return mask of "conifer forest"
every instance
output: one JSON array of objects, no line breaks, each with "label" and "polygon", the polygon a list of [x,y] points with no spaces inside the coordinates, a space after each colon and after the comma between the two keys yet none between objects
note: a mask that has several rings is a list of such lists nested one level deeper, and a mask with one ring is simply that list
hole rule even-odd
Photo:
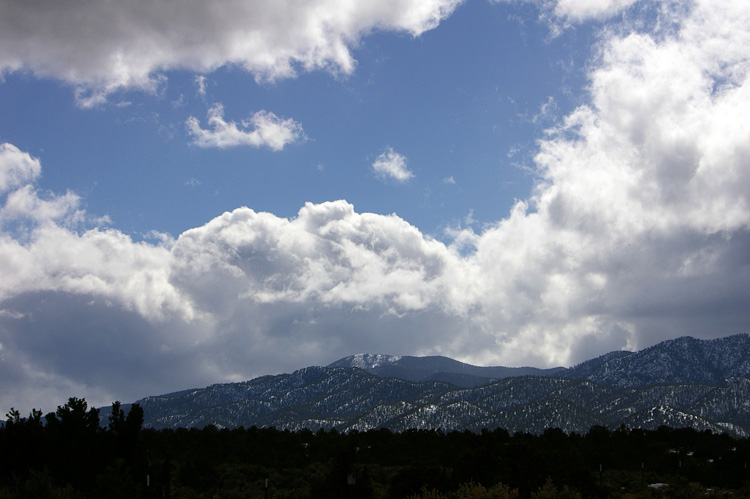
[{"label": "conifer forest", "polygon": [[623,427],[613,430],[595,425],[586,434],[568,433],[552,428],[540,434],[510,433],[502,429],[471,431],[410,430],[398,433],[383,429],[364,432],[310,431],[281,431],[271,428],[220,429],[212,425],[201,429],[154,430],[143,428],[143,410],[135,403],[126,414],[116,401],[106,421],[100,421],[98,408],[90,408],[84,399],[70,398],[68,403],[45,415],[39,409],[26,416],[11,408],[0,431],[0,499],[9,498],[278,498],[635,498],[750,497],[750,440],[706,431],[661,427],[653,431]]}]

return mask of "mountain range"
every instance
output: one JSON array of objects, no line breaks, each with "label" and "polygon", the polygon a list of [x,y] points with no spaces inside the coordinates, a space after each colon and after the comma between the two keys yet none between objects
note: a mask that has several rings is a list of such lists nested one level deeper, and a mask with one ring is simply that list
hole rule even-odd
[{"label": "mountain range", "polygon": [[[638,352],[616,351],[568,368],[545,369],[474,366],[440,356],[421,357],[360,354],[344,358],[324,367],[308,367],[289,374],[266,376],[243,382],[221,384],[142,399],[136,402],[144,409],[145,426],[154,428],[203,427],[210,424],[221,427],[255,426],[294,430],[334,429],[345,431],[387,428],[397,432],[412,429],[473,430],[504,428],[509,431],[539,433],[554,426],[568,432],[586,433],[593,425],[654,429],[662,425],[746,436],[750,435],[750,336],[743,334],[711,340],[684,337],[663,342]],[[103,408],[101,417],[106,418],[108,408]]]}]

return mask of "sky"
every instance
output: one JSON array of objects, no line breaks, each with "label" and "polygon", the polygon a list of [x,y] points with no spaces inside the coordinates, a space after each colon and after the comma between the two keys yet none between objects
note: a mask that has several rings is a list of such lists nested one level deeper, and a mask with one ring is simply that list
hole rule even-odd
[{"label": "sky", "polygon": [[0,408],[52,410],[74,395],[97,405],[331,363],[350,354],[443,355],[479,365],[565,367],[613,350],[643,348],[685,334],[705,339],[750,332],[750,14],[747,0],[233,0],[187,4],[182,0],[115,2],[0,1]]}]

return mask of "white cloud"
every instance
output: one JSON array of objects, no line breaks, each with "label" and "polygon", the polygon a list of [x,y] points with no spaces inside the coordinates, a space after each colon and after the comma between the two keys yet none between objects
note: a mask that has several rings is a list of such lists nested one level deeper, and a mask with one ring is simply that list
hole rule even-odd
[{"label": "white cloud", "polygon": [[208,110],[208,123],[211,128],[207,130],[201,128],[198,119],[191,116],[186,122],[188,133],[193,136],[192,144],[204,148],[224,148],[240,146],[267,147],[275,151],[281,151],[286,145],[304,140],[305,136],[301,124],[291,119],[281,119],[273,113],[266,111],[258,111],[248,119],[241,122],[241,129],[234,121],[226,122],[223,116],[224,112],[222,104],[216,104]]},{"label": "white cloud", "polygon": [[721,306],[749,297],[741,283],[749,279],[746,252],[750,227],[750,195],[737,186],[750,184],[750,127],[743,118],[750,110],[750,61],[741,48],[748,44],[750,9],[744,2],[698,2],[673,35],[655,37],[643,32],[608,38],[591,72],[591,105],[578,108],[541,143],[536,162],[542,178],[531,201],[517,204],[510,217],[482,235],[475,254],[488,279],[490,320],[506,348],[538,351],[548,359],[578,358],[586,348],[584,338],[641,347],[674,334],[709,335],[712,331],[739,332],[747,329],[748,314],[737,308],[719,314]]},{"label": "white cloud", "polygon": [[79,203],[79,197],[70,191],[64,195],[43,197],[29,184],[7,194],[4,205],[0,210],[0,221],[11,219],[27,218],[39,221],[57,221],[65,219],[69,222],[77,222],[81,220],[81,214],[76,210]]},{"label": "white cloud", "polygon": [[[426,238],[415,228],[398,217],[356,213],[352,205],[341,200],[315,205],[308,203],[293,221],[243,208],[222,215],[205,226],[188,231],[179,238],[173,250],[177,265],[175,280],[197,284],[189,293],[199,302],[209,299],[225,304],[239,298],[259,303],[292,302],[306,303],[312,301],[333,306],[386,307],[399,313],[422,308],[428,304],[442,301],[448,268],[461,263],[454,260],[449,250],[440,242]],[[458,309],[464,306],[458,301],[443,304]],[[266,260],[262,265],[249,263],[259,258]],[[211,289],[210,281],[217,281],[217,289]],[[238,286],[227,284],[236,281]]]},{"label": "white cloud", "polygon": [[407,160],[404,156],[396,152],[389,146],[384,152],[380,154],[372,164],[372,168],[377,177],[383,179],[390,178],[402,183],[411,179],[414,175],[407,167]]},{"label": "white cloud", "polygon": [[554,121],[556,119],[557,105],[553,97],[549,96],[547,101],[540,105],[539,110],[532,118],[532,122],[536,124],[537,123]]},{"label": "white cloud", "polygon": [[443,178],[442,183],[451,185],[455,185],[456,183],[456,182],[453,176],[451,176]]},{"label": "white cloud", "polygon": [[554,6],[554,13],[559,17],[567,18],[571,20],[579,22],[588,19],[606,19],[628,8],[640,0],[557,0]]},{"label": "white cloud", "polygon": [[197,75],[194,80],[197,90],[198,95],[202,96],[206,96],[207,86],[207,79],[205,75]]},{"label": "white cloud", "polygon": [[[570,27],[575,23],[582,23],[588,21],[605,21],[627,10],[638,3],[646,4],[645,0],[490,0],[495,3],[502,3],[521,2],[534,4],[540,9],[540,18],[548,23],[553,35],[557,35],[563,30]],[[660,2],[652,2],[652,5],[660,3],[671,4],[666,10],[672,10],[677,3],[672,0],[664,0]]]},{"label": "white cloud", "polygon": [[126,3],[89,0],[63,4],[54,0],[31,2],[1,0],[0,8],[0,72],[28,70],[39,76],[50,76],[74,84],[79,104],[88,107],[102,104],[111,92],[125,88],[135,88],[152,91],[164,83],[162,72],[177,68],[206,73],[227,65],[244,68],[263,81],[294,76],[299,71],[320,69],[349,74],[356,64],[350,50],[364,36],[376,29],[406,32],[416,36],[436,26],[453,12],[461,0],[387,0],[350,2],[342,0],[306,0],[295,2],[294,6],[274,0],[245,1],[229,0],[220,4],[195,3],[184,9],[177,0],[160,1],[134,0]]},{"label": "white cloud", "polygon": [[0,194],[7,192],[9,190],[36,179],[41,174],[41,166],[39,162],[36,158],[31,157],[28,153],[21,151],[13,145],[8,143],[0,144]]},{"label": "white cloud", "polygon": [[[98,221],[87,216],[80,208],[78,196],[68,193],[62,195],[46,194],[43,198],[32,184],[19,186],[0,198],[0,266],[4,270],[0,285],[0,344],[0,388],[2,404],[51,409],[73,393],[87,393],[90,400],[104,404],[132,390],[134,381],[157,388],[153,381],[157,377],[177,388],[174,377],[158,365],[175,352],[199,339],[201,331],[193,330],[201,321],[201,316],[169,281],[170,240],[162,238],[157,244],[137,243],[118,231],[89,225]],[[0,163],[1,176],[28,166],[28,157],[6,144]],[[170,363],[190,379],[191,368],[177,359]]]}]

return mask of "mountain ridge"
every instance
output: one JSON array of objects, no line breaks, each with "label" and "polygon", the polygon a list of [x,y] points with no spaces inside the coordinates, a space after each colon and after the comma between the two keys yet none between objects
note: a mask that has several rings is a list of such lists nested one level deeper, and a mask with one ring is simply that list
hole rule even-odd
[{"label": "mountain ridge", "polygon": [[440,380],[464,387],[478,386],[509,377],[532,375],[542,376],[551,375],[559,372],[565,368],[560,367],[545,369],[530,367],[476,366],[443,356],[399,356],[361,353],[342,358],[328,365],[327,367],[356,367],[381,377],[392,377],[414,381]]},{"label": "mountain ridge", "polygon": [[[636,352],[611,352],[569,368],[546,370],[530,368],[537,374],[493,378],[479,374],[522,373],[524,368],[499,368],[474,366],[444,357],[418,357],[363,354],[346,357],[324,367],[312,366],[286,374],[264,376],[239,383],[228,383],[145,398],[137,401],[144,410],[146,426],[156,428],[201,427],[211,424],[221,427],[255,426],[294,430],[336,429],[342,431],[388,428],[397,432],[409,429],[477,430],[503,427],[512,432],[542,432],[548,427],[558,427],[568,432],[584,432],[596,424],[615,428],[622,425],[652,429],[661,425],[684,426],[741,436],[750,435],[750,354],[750,336],[743,334],[708,341],[686,337],[670,340]],[[463,376],[468,378],[462,383],[450,382]],[[447,367],[460,372],[443,371]]]},{"label": "mountain ridge", "polygon": [[[750,337],[746,334],[739,334],[716,339],[702,340],[685,336],[665,341],[636,352],[611,352],[569,368],[566,372],[567,377],[579,377],[617,386],[641,386],[668,381],[677,383],[692,382],[720,383],[729,377],[750,377]],[[652,369],[653,364],[658,364],[661,369]]]}]

